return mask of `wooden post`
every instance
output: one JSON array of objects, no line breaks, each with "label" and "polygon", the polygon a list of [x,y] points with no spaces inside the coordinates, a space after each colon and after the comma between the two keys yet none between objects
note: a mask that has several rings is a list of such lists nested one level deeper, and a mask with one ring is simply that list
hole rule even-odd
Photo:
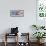
[{"label": "wooden post", "polygon": [[5,35],[5,40],[4,43],[5,41],[5,46],[7,46],[7,32]]},{"label": "wooden post", "polygon": [[17,46],[18,46],[18,32],[17,34]]}]

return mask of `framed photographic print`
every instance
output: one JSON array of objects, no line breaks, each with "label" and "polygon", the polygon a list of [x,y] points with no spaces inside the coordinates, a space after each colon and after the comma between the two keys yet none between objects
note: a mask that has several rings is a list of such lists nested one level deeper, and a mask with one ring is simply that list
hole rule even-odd
[{"label": "framed photographic print", "polygon": [[24,10],[10,10],[10,16],[13,17],[24,17]]},{"label": "framed photographic print", "polygon": [[46,17],[46,0],[37,0],[37,15],[40,17],[44,17],[42,18]]},{"label": "framed photographic print", "polygon": [[36,10],[37,8],[36,20],[36,24],[41,25],[46,25],[45,22],[46,24],[46,0],[37,0],[36,8],[37,6]]}]

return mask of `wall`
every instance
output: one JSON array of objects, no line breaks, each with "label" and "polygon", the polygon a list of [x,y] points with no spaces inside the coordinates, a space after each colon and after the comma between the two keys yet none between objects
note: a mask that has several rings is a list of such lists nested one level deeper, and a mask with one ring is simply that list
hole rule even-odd
[{"label": "wall", "polygon": [[[18,26],[19,28],[19,32],[30,32],[30,35],[32,35],[32,31],[30,27],[32,24],[36,24],[36,0],[0,0],[0,34],[3,34],[4,32],[9,32],[9,30],[7,31],[6,30],[12,27],[14,27]],[[23,9],[24,11],[24,17],[10,17],[10,10],[12,9],[16,9],[14,10],[19,9]]]}]

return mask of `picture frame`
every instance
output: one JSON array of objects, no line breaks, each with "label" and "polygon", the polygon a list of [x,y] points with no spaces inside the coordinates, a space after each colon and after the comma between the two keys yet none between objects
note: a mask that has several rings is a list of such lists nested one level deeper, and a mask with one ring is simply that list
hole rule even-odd
[{"label": "picture frame", "polygon": [[13,17],[24,17],[24,10],[10,10],[10,16]]},{"label": "picture frame", "polygon": [[44,25],[42,26],[46,25],[45,22],[46,24],[46,0],[37,0],[36,3],[36,24],[39,25]]}]

